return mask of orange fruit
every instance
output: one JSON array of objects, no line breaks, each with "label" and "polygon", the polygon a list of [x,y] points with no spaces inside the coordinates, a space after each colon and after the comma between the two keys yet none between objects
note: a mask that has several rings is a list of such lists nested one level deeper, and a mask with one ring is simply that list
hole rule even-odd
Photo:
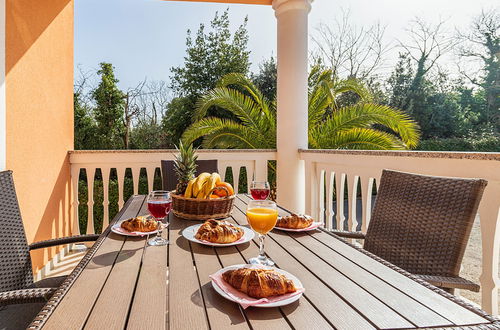
[{"label": "orange fruit", "polygon": [[211,194],[210,197],[210,199],[217,199],[221,197],[215,194]]},{"label": "orange fruit", "polygon": [[221,182],[216,184],[216,188],[213,193],[220,197],[226,197],[227,194],[225,190],[223,189],[217,189],[217,187],[224,187],[229,191],[229,195],[234,195],[234,190],[230,183],[225,182]]}]

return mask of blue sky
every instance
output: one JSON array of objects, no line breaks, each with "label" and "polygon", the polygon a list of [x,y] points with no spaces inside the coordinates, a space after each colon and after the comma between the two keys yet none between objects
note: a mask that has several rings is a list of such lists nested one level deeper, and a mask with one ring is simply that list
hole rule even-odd
[{"label": "blue sky", "polygon": [[[146,78],[150,80],[169,80],[170,67],[182,64],[185,50],[186,29],[196,30],[201,22],[208,23],[213,17],[216,11],[222,11],[229,7],[231,22],[234,28],[248,15],[249,47],[251,53],[252,70],[255,71],[262,60],[276,53],[276,37],[274,12],[270,6],[204,3],[151,0],[75,0],[75,70],[78,75],[78,67],[87,72],[96,69],[100,61],[107,61],[114,64],[121,88],[126,89],[135,85]],[[480,12],[482,8],[491,8],[498,5],[497,0],[426,0],[412,1],[390,0],[314,0],[309,19],[310,31],[312,35],[320,22],[327,23],[338,17],[342,10],[349,10],[354,23],[359,26],[366,26],[378,21],[387,26],[386,35],[387,42],[394,42],[395,38],[404,39],[406,35],[404,30],[410,20],[418,15],[429,21],[436,21],[441,18],[446,19],[450,30],[468,24],[472,16]]]}]

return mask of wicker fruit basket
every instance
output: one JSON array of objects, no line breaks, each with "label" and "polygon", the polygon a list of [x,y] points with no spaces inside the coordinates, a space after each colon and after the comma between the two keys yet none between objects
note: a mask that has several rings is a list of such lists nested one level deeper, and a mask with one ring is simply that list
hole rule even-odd
[{"label": "wicker fruit basket", "polygon": [[227,192],[227,196],[215,199],[207,199],[187,198],[181,195],[178,195],[174,193],[171,194],[172,200],[172,211],[174,215],[182,219],[195,220],[217,219],[229,217],[231,213],[235,196],[233,195],[228,196],[229,192],[225,188],[221,187]]}]

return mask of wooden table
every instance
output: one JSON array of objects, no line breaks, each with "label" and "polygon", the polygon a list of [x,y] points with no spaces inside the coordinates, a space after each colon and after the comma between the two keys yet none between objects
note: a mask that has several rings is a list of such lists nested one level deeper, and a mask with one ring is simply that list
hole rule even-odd
[{"label": "wooden table", "polygon": [[[44,329],[194,329],[290,329],[372,329],[442,327],[454,327],[483,324],[495,329],[499,325],[490,317],[478,310],[464,307],[443,294],[435,292],[431,286],[418,283],[398,270],[385,265],[333,235],[321,230],[305,233],[287,233],[274,230],[266,241],[266,251],[277,265],[299,277],[306,289],[304,296],[297,302],[280,308],[249,308],[244,310],[238,305],[219,296],[211,286],[209,275],[226,266],[244,263],[249,258],[259,254],[256,241],[234,247],[214,248],[190,242],[181,236],[181,231],[188,226],[198,223],[171,217],[170,228],[163,233],[172,243],[167,247],[147,247],[146,238],[125,237],[106,231],[74,274],[69,282],[47,306]],[[146,214],[145,196],[133,196],[113,221]],[[245,209],[248,197],[241,194],[236,198],[232,221],[246,226]]]}]

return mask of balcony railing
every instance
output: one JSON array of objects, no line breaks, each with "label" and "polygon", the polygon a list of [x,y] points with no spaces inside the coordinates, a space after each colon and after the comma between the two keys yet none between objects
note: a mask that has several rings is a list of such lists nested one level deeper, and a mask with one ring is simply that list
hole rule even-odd
[{"label": "balcony railing", "polygon": [[[484,193],[479,211],[482,242],[482,272],[480,278],[482,293],[482,308],[493,314],[498,314],[498,267],[500,240],[498,225],[500,221],[500,173],[499,168],[500,154],[496,153],[407,152],[389,151],[307,150],[301,150],[300,157],[305,161],[306,187],[304,194],[306,201],[306,212],[323,222],[326,229],[338,228],[357,229],[365,232],[369,224],[373,198],[376,192],[382,169],[391,169],[422,174],[459,177],[479,177],[488,180],[488,185]],[[111,169],[116,169],[116,176],[118,183],[118,208],[124,205],[124,182],[127,168],[131,169],[134,195],[139,192],[139,177],[142,169],[146,170],[149,191],[153,188],[154,173],[160,166],[160,160],[173,160],[174,150],[126,150],[122,151],[70,151],[71,174],[72,178],[74,223],[72,227],[74,235],[79,233],[78,212],[78,187],[80,170],[84,169],[87,174],[88,199],[87,204],[87,233],[94,233],[94,175],[97,169],[101,171],[103,190],[103,228],[109,224],[109,207],[110,203],[108,193]],[[276,159],[276,150],[199,150],[199,159],[218,159],[219,171],[224,178],[228,166],[232,168],[235,191],[242,192],[239,181],[241,167],[246,169],[247,188],[251,179],[264,180],[268,177],[268,161]]]}]

